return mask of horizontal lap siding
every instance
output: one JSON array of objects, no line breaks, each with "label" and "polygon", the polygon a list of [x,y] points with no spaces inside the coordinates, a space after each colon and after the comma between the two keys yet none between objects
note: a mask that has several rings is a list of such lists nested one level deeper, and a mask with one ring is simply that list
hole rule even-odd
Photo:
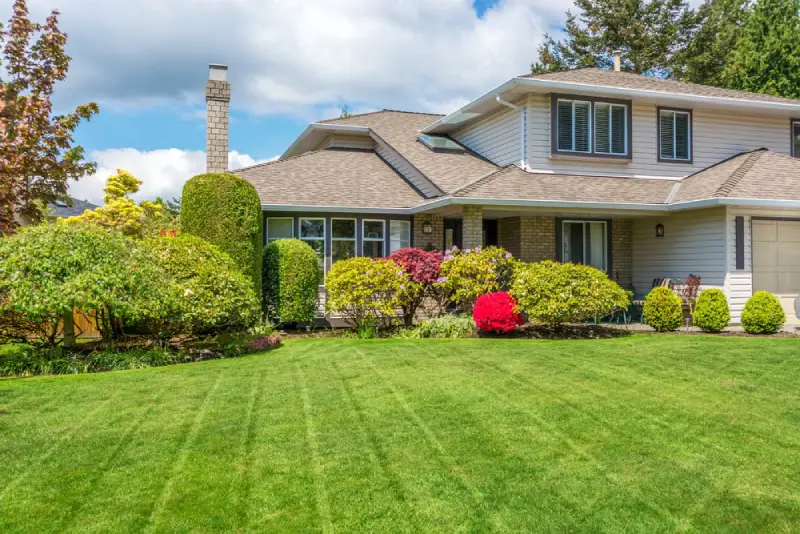
[{"label": "horizontal lap siding", "polygon": [[[507,107],[504,107],[488,116],[453,133],[453,138],[475,152],[499,166],[519,163],[521,159],[521,135],[520,112]],[[525,100],[523,99],[515,103],[524,106]]]},{"label": "horizontal lap siding", "polygon": [[657,117],[656,105],[633,102],[632,115],[633,158],[631,162],[601,160],[583,161],[550,159],[551,151],[550,128],[550,95],[530,95],[528,113],[527,156],[528,167],[532,170],[561,173],[601,175],[666,177],[682,177],[698,171],[743,151],[764,148],[780,153],[789,153],[789,117],[783,117],[726,113],[715,110],[695,108],[693,114],[693,164],[661,163],[657,160]]},{"label": "horizontal lap siding", "polygon": [[[726,265],[726,254],[725,209],[721,208],[681,213],[667,216],[638,219],[633,221],[633,281],[638,297],[644,297],[651,288],[654,279],[664,277],[672,278],[680,282],[690,274],[702,277],[702,288],[716,287],[723,288],[725,283]],[[655,226],[660,223],[664,225],[665,235],[660,238],[655,237]]]}]

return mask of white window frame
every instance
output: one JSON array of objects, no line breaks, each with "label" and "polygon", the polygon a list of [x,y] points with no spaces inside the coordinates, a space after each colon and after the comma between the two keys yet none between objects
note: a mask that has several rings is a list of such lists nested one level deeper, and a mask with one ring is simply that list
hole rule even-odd
[{"label": "white window frame", "polygon": [[[383,242],[383,257],[386,257],[386,221],[383,219],[362,219],[362,226],[361,231],[362,235],[361,252],[361,256],[367,256],[364,252],[364,243],[369,242]],[[379,239],[377,238],[368,238],[366,233],[364,229],[365,227],[365,223],[369,222],[381,222],[383,229],[382,233],[383,237]]]},{"label": "white window frame", "polygon": [[800,158],[800,153],[796,150],[795,139],[798,136],[800,136],[800,119],[792,119],[790,122],[790,142],[791,146],[790,149],[792,157]]},{"label": "white window frame", "polygon": [[561,221],[561,255],[562,261],[566,261],[564,248],[566,235],[565,228],[565,224],[581,224],[583,227],[583,255],[584,261],[583,265],[590,265],[586,262],[587,253],[586,224],[595,224],[599,223],[603,224],[604,241],[603,254],[604,272],[609,273],[610,271],[608,249],[610,239],[608,221],[597,220],[575,219],[566,219]]},{"label": "white window frame", "polygon": [[[594,107],[592,101],[575,99],[558,98],[556,102],[567,102],[571,103],[572,115],[572,129],[571,133],[572,147],[568,150],[558,148],[559,130],[560,126],[558,118],[558,103],[556,106],[556,152],[566,152],[578,154],[593,154],[593,141],[594,115],[593,111]],[[588,151],[579,151],[575,150],[575,103],[583,103],[588,104],[589,108],[588,119]]]},{"label": "white window frame", "polygon": [[[597,121],[596,116],[597,103],[609,106],[608,126],[609,148],[608,152],[597,150],[595,145],[592,147],[596,154],[619,156],[628,156],[628,105],[603,101],[592,102],[593,127],[596,128]],[[612,111],[615,106],[623,109],[624,125],[623,133],[624,151],[620,153],[612,151],[613,126]]]},{"label": "white window frame", "polygon": [[[331,266],[334,262],[333,253],[333,241],[349,241],[353,242],[354,246],[354,257],[359,257],[358,242],[358,228],[357,219],[355,218],[335,217],[337,218],[331,218],[331,239],[332,243],[331,258]],[[334,236],[333,227],[334,221],[353,221],[354,225],[354,234],[352,238],[338,238]]]},{"label": "white window frame", "polygon": [[[316,241],[322,239],[323,243],[323,276],[327,275],[327,219],[323,217],[298,217],[298,238],[302,241]],[[322,237],[302,237],[302,221],[323,221],[323,233]]]},{"label": "white window frame", "polygon": [[408,247],[411,247],[412,238],[411,221],[394,219],[389,221],[389,254],[396,252],[392,248],[392,232],[391,228],[394,223],[399,224],[406,225],[408,232],[409,238],[408,243]]},{"label": "white window frame", "polygon": [[266,217],[266,229],[265,234],[266,244],[269,245],[273,241],[281,239],[288,239],[286,238],[269,238],[269,220],[287,220],[291,221],[291,230],[292,234],[289,239],[294,238],[295,232],[294,217]]},{"label": "white window frame", "polygon": [[[692,162],[692,157],[693,133],[692,115],[689,111],[679,110],[668,108],[660,108],[658,115],[658,159],[671,162]],[[661,116],[665,113],[672,114],[673,118],[673,153],[672,157],[664,157],[661,145]],[[679,114],[687,116],[687,158],[677,158],[677,141],[676,116]]]}]

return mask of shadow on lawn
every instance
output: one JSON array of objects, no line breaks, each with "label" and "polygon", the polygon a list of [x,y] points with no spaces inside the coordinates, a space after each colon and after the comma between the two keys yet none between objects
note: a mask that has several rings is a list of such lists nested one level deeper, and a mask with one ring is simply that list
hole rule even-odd
[{"label": "shadow on lawn", "polygon": [[562,325],[558,326],[536,325],[527,325],[517,330],[504,334],[481,333],[479,337],[496,338],[532,339],[570,340],[575,339],[607,339],[627,337],[632,334],[630,331],[617,328],[611,328],[599,325]]}]

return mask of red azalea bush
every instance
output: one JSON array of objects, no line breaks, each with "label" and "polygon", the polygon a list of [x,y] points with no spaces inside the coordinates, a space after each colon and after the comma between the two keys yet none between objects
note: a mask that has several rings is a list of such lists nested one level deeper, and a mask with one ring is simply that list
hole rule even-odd
[{"label": "red azalea bush", "polygon": [[440,251],[426,251],[418,248],[406,247],[392,253],[388,258],[402,267],[412,281],[419,285],[418,289],[408,296],[402,306],[405,324],[410,326],[419,307],[427,296],[431,296],[434,289],[433,285],[439,277],[442,255]]},{"label": "red azalea bush", "polygon": [[485,332],[506,333],[515,330],[524,323],[522,316],[515,311],[517,303],[513,297],[505,292],[493,292],[482,295],[478,298],[473,309],[473,318],[478,329]]}]

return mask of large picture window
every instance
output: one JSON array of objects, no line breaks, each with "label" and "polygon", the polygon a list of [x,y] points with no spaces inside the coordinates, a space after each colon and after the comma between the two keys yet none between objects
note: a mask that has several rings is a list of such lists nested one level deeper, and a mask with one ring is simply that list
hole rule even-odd
[{"label": "large picture window", "polygon": [[332,263],[345,259],[351,258],[356,255],[356,219],[351,219],[333,218],[331,223],[332,231]]},{"label": "large picture window", "polygon": [[294,237],[294,219],[291,217],[269,217],[267,221],[266,235],[268,244],[279,239],[290,239]]},{"label": "large picture window", "polygon": [[691,112],[687,110],[659,109],[658,118],[659,160],[673,162],[691,162],[692,158],[691,148],[692,144],[691,138],[692,134],[692,119]]},{"label": "large picture window", "polygon": [[608,234],[607,221],[589,221],[567,220],[562,222],[562,261],[572,263],[588,265],[604,271],[608,271]]},{"label": "large picture window", "polygon": [[362,250],[363,256],[377,258],[385,257],[385,220],[379,220],[363,219],[362,224],[363,239]]},{"label": "large picture window", "polygon": [[301,218],[299,222],[300,224],[300,233],[299,238],[303,241],[310,245],[317,255],[320,267],[325,273],[325,244],[326,240],[325,229],[325,218]]},{"label": "large picture window", "polygon": [[791,123],[791,152],[792,156],[800,158],[800,120],[793,120]]},{"label": "large picture window", "polygon": [[570,98],[554,95],[552,108],[553,118],[552,131],[553,152],[601,157],[630,158],[630,105],[629,101],[609,100],[600,100],[588,97],[582,98]]},{"label": "large picture window", "polygon": [[390,223],[390,253],[392,253],[403,248],[410,247],[411,245],[411,225],[410,221],[391,220]]}]

